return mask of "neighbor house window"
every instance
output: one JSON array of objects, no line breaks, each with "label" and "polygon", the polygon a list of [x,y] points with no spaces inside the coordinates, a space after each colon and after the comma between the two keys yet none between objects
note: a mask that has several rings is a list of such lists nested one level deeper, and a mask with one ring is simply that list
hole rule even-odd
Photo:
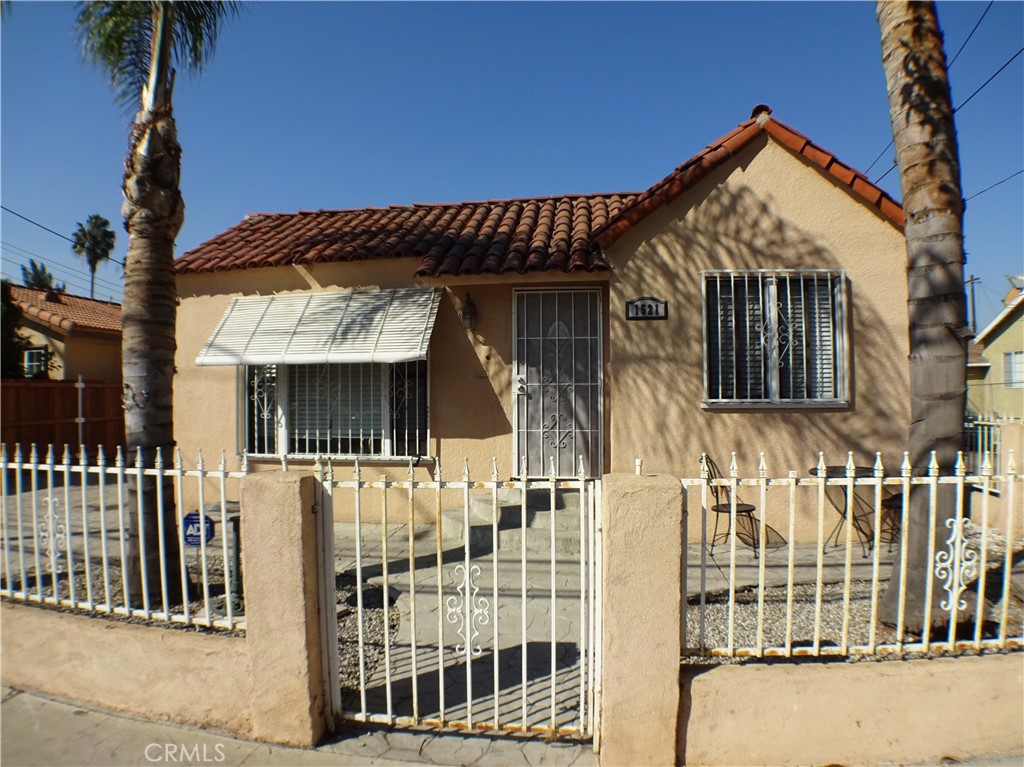
[{"label": "neighbor house window", "polygon": [[708,271],[703,273],[704,302],[705,398],[708,405],[838,405],[847,402],[848,374],[845,311],[845,279],[840,271]]},{"label": "neighbor house window", "polygon": [[1019,388],[1024,387],[1024,351],[1016,351],[1003,354],[1004,385],[1011,388]]},{"label": "neighbor house window", "polygon": [[246,366],[246,389],[247,449],[253,455],[404,457],[419,457],[427,454],[427,364],[424,360],[392,364],[368,363]]},{"label": "neighbor house window", "polygon": [[48,374],[48,350],[42,347],[24,350],[23,364],[24,376],[29,378],[44,377]]}]

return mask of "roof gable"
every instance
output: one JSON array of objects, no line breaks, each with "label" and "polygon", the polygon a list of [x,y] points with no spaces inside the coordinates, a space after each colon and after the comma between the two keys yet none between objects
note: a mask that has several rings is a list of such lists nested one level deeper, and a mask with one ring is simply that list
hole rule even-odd
[{"label": "roof gable", "polygon": [[121,304],[96,300],[80,296],[12,285],[11,294],[15,304],[24,317],[65,334],[80,332],[121,334]]},{"label": "roof gable", "polygon": [[984,348],[988,343],[990,337],[996,335],[995,331],[1009,320],[1016,311],[1020,315],[1024,315],[1024,292],[1017,294],[995,318],[975,338],[976,343]]},{"label": "roof gable", "polygon": [[608,248],[635,225],[659,208],[673,201],[721,165],[736,155],[757,138],[765,133],[792,152],[820,168],[831,180],[856,198],[875,208],[881,216],[902,231],[904,224],[904,214],[900,205],[884,191],[870,182],[867,177],[838,160],[834,155],[810,141],[807,137],[772,117],[770,107],[759,105],[754,108],[751,118],[704,149],[640,195],[636,196],[621,210],[616,218],[595,232],[595,238],[602,248]]},{"label": "roof gable", "polygon": [[817,168],[831,180],[902,231],[904,215],[899,204],[865,177],[790,127],[772,118],[770,108],[759,104],[751,118],[713,143],[645,191],[406,206],[334,211],[327,210],[252,214],[235,226],[184,254],[176,263],[178,273],[212,272],[280,265],[410,257],[420,259],[414,275],[428,277],[556,271],[572,273],[602,272],[611,268],[601,253],[646,216],[673,200],[764,133]]}]

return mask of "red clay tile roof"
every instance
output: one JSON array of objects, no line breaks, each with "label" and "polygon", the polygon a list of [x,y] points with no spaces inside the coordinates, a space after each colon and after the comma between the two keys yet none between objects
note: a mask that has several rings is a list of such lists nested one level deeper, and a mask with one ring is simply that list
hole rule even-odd
[{"label": "red clay tile roof", "polygon": [[[83,297],[46,291],[18,286],[11,286],[12,298],[24,317],[28,318],[66,334],[80,332],[121,334],[121,304],[95,300]],[[55,300],[47,300],[48,296]]]},{"label": "red clay tile roof", "polygon": [[608,248],[634,225],[658,208],[673,201],[686,190],[708,175],[711,171],[743,149],[764,132],[832,177],[833,182],[847,189],[854,196],[878,210],[880,214],[900,230],[904,228],[904,214],[900,205],[881,189],[874,185],[862,174],[839,161],[835,156],[810,141],[807,137],[772,117],[770,107],[759,105],[753,109],[752,117],[693,157],[666,177],[635,198],[621,210],[616,218],[594,232],[594,238],[601,248]]},{"label": "red clay tile roof", "polygon": [[178,273],[207,272],[280,265],[418,256],[417,276],[497,274],[538,271],[591,272],[610,268],[601,252],[653,211],[674,199],[764,133],[818,167],[836,183],[873,208],[902,231],[904,216],[899,204],[857,172],[785,124],[770,117],[770,107],[758,105],[751,118],[709,146],[646,191],[431,205],[424,204],[355,210],[252,214],[235,226],[183,255],[176,263]]},{"label": "red clay tile roof", "polygon": [[291,264],[410,257],[421,259],[416,275],[429,276],[557,270],[566,272],[604,270],[609,266],[592,245],[591,232],[614,216],[631,197],[619,193],[431,205],[424,204],[338,211],[304,211],[288,214],[252,214],[240,223],[182,256],[176,263],[178,272],[201,272]]}]

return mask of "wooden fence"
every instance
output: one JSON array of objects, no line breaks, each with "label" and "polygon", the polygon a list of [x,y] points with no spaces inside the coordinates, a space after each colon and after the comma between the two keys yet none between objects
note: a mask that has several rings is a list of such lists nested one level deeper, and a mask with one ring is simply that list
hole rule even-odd
[{"label": "wooden fence", "polygon": [[0,439],[11,448],[19,442],[25,450],[32,443],[38,444],[41,453],[49,443],[62,449],[65,444],[70,445],[75,455],[79,444],[115,447],[124,444],[124,416],[122,402],[122,387],[120,381],[59,381],[12,379],[3,379],[0,383]]}]

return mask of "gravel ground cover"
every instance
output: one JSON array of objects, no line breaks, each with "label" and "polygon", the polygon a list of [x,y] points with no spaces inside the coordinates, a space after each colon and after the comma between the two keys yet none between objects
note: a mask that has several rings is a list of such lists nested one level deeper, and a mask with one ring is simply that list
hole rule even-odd
[{"label": "gravel ground cover", "polygon": [[[342,704],[347,710],[358,706],[360,685],[359,624],[358,610],[357,583],[355,576],[350,573],[336,574],[336,598],[338,622],[339,672],[342,695]],[[384,658],[385,633],[383,589],[380,585],[369,585],[364,582],[362,591],[363,625],[363,650],[365,679],[369,681]],[[400,610],[393,602],[389,605],[388,618],[388,627],[392,645],[400,622]]]},{"label": "gravel ground cover", "polygon": [[[825,583],[822,588],[820,608],[819,639],[820,646],[841,646],[843,634],[844,602],[849,599],[849,617],[846,636],[848,646],[868,645],[871,633],[873,593],[871,580],[851,580],[848,598],[842,582]],[[1007,544],[1006,536],[990,528],[984,536],[988,568],[982,639],[997,638],[1003,605],[1002,600],[1003,569]],[[815,584],[794,584],[792,598],[791,638],[794,647],[813,646],[818,607]],[[759,609],[759,591],[756,586],[747,586],[736,590],[733,614],[733,647],[756,647]],[[762,647],[781,647],[785,645],[788,603],[786,586],[764,588],[762,615]],[[725,648],[728,643],[729,618],[728,591],[707,592],[703,626],[705,648]],[[700,621],[700,594],[688,598],[686,609],[687,652],[686,663],[737,662],[736,658],[711,658],[699,655]],[[1012,636],[1021,634],[1024,609],[1020,594],[1012,589],[1009,595],[1008,634]],[[887,644],[896,642],[896,629],[876,621],[874,643]],[[981,548],[982,534],[981,528],[968,522],[965,528],[965,540],[976,552]],[[958,640],[973,638],[975,622],[971,616],[962,614],[958,620]],[[902,655],[852,655],[849,660],[911,657],[910,653]],[[1017,563],[1024,552],[1024,542],[1014,540],[1011,557]],[[973,596],[969,587],[963,594],[968,603],[968,613],[972,610]],[[932,634],[933,640],[945,641],[948,633],[943,629]],[[887,580],[881,580],[877,587],[879,600],[887,585]],[[903,641],[910,643],[920,640],[918,635],[906,634]],[[913,654],[935,658],[937,652]]]}]

